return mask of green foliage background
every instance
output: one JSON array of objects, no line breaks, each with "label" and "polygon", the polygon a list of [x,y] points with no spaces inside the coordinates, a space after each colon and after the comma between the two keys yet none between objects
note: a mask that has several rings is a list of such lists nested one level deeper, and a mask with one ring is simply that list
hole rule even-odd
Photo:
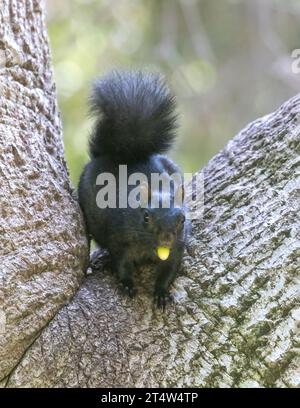
[{"label": "green foliage background", "polygon": [[171,155],[181,164],[184,171],[196,171],[226,144],[228,140],[248,122],[271,111],[287,98],[298,92],[300,85],[300,74],[292,72],[292,50],[300,47],[300,0],[261,0],[257,1],[239,0],[131,0],[47,0],[47,18],[60,106],[63,121],[66,155],[72,181],[76,184],[83,166],[87,160],[87,139],[92,123],[87,111],[87,101],[92,80],[113,67],[147,68],[157,70],[165,74],[177,97],[180,116],[180,125],[178,143]]}]

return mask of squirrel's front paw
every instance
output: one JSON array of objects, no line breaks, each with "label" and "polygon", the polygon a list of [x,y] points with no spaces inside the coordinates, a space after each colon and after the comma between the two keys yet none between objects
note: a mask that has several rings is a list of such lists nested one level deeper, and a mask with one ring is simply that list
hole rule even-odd
[{"label": "squirrel's front paw", "polygon": [[154,301],[157,307],[165,311],[167,303],[172,299],[168,291],[160,290],[156,290],[154,294]]},{"label": "squirrel's front paw", "polygon": [[131,280],[122,280],[121,282],[123,289],[127,295],[131,298],[133,298],[136,294],[137,292],[133,284],[133,281]]}]

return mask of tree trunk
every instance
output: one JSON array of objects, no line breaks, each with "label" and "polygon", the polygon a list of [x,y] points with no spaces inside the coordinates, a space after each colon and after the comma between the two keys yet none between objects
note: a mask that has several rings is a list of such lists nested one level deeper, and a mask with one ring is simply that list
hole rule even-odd
[{"label": "tree trunk", "polygon": [[1,18],[5,20],[6,33],[0,45],[9,57],[1,71],[4,85],[4,97],[1,101],[1,141],[2,204],[1,247],[2,255],[1,284],[6,324],[1,344],[1,360],[2,385],[9,387],[53,387],[180,386],[235,387],[259,386],[300,387],[300,318],[299,285],[300,235],[299,231],[300,193],[300,96],[290,99],[275,112],[248,125],[204,169],[205,191],[204,217],[194,221],[189,244],[184,260],[182,274],[175,282],[173,290],[175,301],[164,313],[154,307],[147,284],[152,272],[146,269],[140,271],[138,296],[132,300],[119,292],[115,279],[107,269],[104,256],[93,259],[95,273],[87,277],[73,299],[61,308],[77,289],[85,259],[86,249],[81,220],[76,202],[72,199],[62,155],[61,135],[49,63],[48,46],[38,1],[28,2],[32,7],[16,9],[16,1],[3,1]]},{"label": "tree trunk", "polygon": [[0,0],[0,149],[0,170],[1,180],[0,207],[1,211],[0,242],[0,379],[8,375],[19,362],[26,351],[63,304],[67,302],[75,292],[83,275],[83,271],[87,250],[82,221],[77,202],[73,199],[64,158],[60,118],[57,107],[55,87],[53,81],[48,41],[41,4],[36,0]]}]

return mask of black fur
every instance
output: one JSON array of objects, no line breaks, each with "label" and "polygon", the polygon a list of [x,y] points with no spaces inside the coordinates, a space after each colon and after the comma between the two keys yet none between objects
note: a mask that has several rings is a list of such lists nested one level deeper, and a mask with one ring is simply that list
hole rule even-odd
[{"label": "black fur", "polygon": [[[158,305],[164,308],[168,295],[169,286],[176,276],[181,262],[187,231],[184,219],[185,208],[175,208],[173,203],[170,208],[130,208],[111,208],[99,209],[96,203],[96,197],[100,187],[96,185],[96,179],[99,173],[107,172],[116,175],[118,193],[118,181],[119,164],[128,164],[128,175],[138,172],[145,174],[150,182],[151,173],[165,173],[170,175],[179,170],[169,158],[160,154],[169,148],[174,139],[175,119],[175,104],[174,99],[161,77],[153,74],[138,72],[113,72],[97,82],[94,88],[92,99],[92,111],[99,114],[90,142],[91,161],[87,164],[81,176],[79,187],[79,202],[85,217],[88,233],[101,246],[109,250],[113,268],[130,296],[134,296],[133,272],[139,263],[152,262],[156,270],[155,299]],[[161,261],[155,251],[157,246],[171,246],[170,257],[165,261]],[[149,221],[145,223],[145,211],[149,212]],[[170,197],[174,200],[174,189],[170,190]],[[152,193],[161,195],[160,190]],[[128,195],[133,187],[128,187]]]},{"label": "black fur", "polygon": [[173,142],[176,123],[176,117],[174,113],[175,101],[161,77],[152,73],[147,73],[127,71],[123,72],[113,71],[95,83],[91,99],[91,112],[97,116],[95,128],[90,143],[90,156],[94,158],[103,155],[107,155],[119,163],[127,163],[147,159],[150,155],[165,152],[169,149]]}]

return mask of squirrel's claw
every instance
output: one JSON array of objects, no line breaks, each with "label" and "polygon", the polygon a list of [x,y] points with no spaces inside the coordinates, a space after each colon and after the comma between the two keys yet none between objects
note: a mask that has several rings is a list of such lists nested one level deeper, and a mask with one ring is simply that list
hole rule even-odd
[{"label": "squirrel's claw", "polygon": [[169,293],[165,292],[161,292],[159,293],[155,293],[154,297],[154,301],[156,304],[156,306],[164,312],[168,303],[171,299]]},{"label": "squirrel's claw", "polygon": [[121,282],[122,284],[123,289],[127,295],[131,298],[133,298],[136,294],[137,292],[133,285],[133,284],[134,283],[126,281],[128,282]]}]

